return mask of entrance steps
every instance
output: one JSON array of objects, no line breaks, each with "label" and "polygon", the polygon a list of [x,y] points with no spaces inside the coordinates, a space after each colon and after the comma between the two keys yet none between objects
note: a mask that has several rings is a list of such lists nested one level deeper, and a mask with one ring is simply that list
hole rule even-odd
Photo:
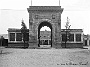
[{"label": "entrance steps", "polygon": [[41,46],[37,48],[44,49],[48,49],[52,48],[51,45],[39,45]]},{"label": "entrance steps", "polygon": [[35,49],[51,49],[53,47],[44,48],[46,47],[39,47]]},{"label": "entrance steps", "polygon": [[40,47],[47,48],[47,47],[51,47],[51,45],[40,45]]},{"label": "entrance steps", "polygon": [[29,47],[29,49],[51,49],[52,48],[51,45],[40,45],[40,47]]}]

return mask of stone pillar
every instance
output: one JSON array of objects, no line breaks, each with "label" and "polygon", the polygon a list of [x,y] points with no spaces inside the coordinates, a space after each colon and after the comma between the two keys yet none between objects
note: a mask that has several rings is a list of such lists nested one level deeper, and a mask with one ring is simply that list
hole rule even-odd
[{"label": "stone pillar", "polygon": [[33,20],[32,13],[29,13],[29,48],[33,48],[38,47],[37,43],[37,39],[35,27],[33,22],[35,22]]},{"label": "stone pillar", "polygon": [[58,21],[55,22],[54,27],[54,33],[55,31],[54,36],[55,34],[54,42],[55,40],[54,47],[57,48],[61,48],[61,14],[59,12],[59,17]]},{"label": "stone pillar", "polygon": [[61,12],[59,12],[59,18],[56,25],[56,43],[58,48],[61,48]]},{"label": "stone pillar", "polygon": [[29,13],[29,48],[32,47],[33,47],[33,35],[32,28],[33,22],[32,13]]}]

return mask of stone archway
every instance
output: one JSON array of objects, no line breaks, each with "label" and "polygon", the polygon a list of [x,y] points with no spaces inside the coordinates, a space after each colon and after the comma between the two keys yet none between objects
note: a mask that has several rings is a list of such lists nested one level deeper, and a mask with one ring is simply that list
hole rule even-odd
[{"label": "stone archway", "polygon": [[39,45],[40,43],[40,28],[43,26],[48,26],[51,30],[51,47],[57,48],[61,48],[61,15],[63,11],[63,7],[62,9],[61,6],[31,6],[28,8],[29,16],[29,47],[32,48],[32,47],[37,48],[41,45]]},{"label": "stone archway", "polygon": [[[44,21],[40,23],[38,27],[38,46],[39,48],[41,44],[39,43],[43,40],[41,40],[42,37],[44,41],[45,38],[45,41],[49,41],[50,38],[50,44],[49,44],[51,48],[52,46],[52,27],[51,23],[47,21]],[[44,37],[39,34],[41,34],[40,29],[44,26],[46,26],[50,28],[51,29],[50,34],[49,38],[48,35],[44,38]],[[44,30],[43,33],[44,31],[43,35],[44,35],[46,34],[44,33],[49,34],[49,31],[45,32]],[[42,44],[45,45],[49,45],[47,44]]]}]

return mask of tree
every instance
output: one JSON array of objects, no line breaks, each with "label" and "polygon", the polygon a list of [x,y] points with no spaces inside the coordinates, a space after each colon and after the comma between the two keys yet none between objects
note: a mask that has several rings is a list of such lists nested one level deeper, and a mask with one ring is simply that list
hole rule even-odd
[{"label": "tree", "polygon": [[65,49],[66,47],[67,40],[69,40],[70,33],[70,29],[69,31],[71,25],[69,25],[69,18],[67,16],[67,21],[65,27],[66,27],[65,32],[66,32],[65,37]]},{"label": "tree", "polygon": [[26,39],[25,36],[27,32],[27,28],[24,22],[24,20],[22,20],[21,24],[22,22],[21,27],[22,25],[21,30],[22,36],[24,44],[24,49],[25,47],[25,43]]}]

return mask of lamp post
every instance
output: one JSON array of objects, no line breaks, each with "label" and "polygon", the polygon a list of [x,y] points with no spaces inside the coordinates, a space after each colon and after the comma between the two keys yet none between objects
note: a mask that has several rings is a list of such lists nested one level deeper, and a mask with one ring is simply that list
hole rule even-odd
[{"label": "lamp post", "polygon": [[69,30],[71,25],[69,25],[69,18],[67,16],[67,21],[65,27],[66,27],[65,32],[65,49],[67,46],[67,38],[68,40],[67,36],[70,31]]}]

